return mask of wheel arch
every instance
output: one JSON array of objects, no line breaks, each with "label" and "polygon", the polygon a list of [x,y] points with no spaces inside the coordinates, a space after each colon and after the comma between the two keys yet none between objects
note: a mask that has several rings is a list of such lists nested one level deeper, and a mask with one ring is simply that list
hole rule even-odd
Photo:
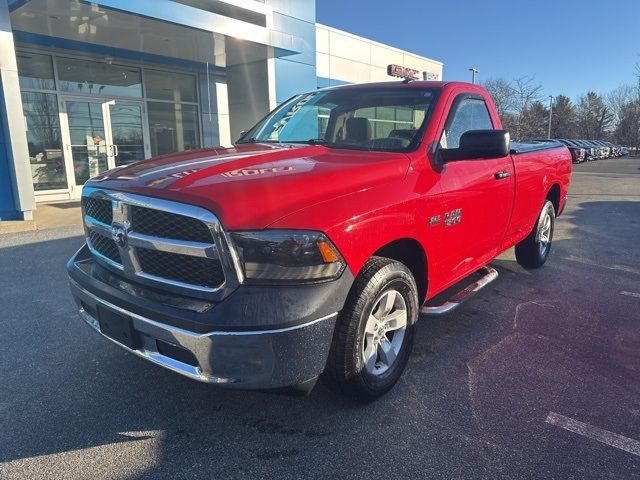
[{"label": "wheel arch", "polygon": [[412,273],[416,282],[420,303],[426,298],[428,283],[428,261],[426,253],[420,242],[413,238],[406,237],[394,240],[384,245],[374,252],[373,256],[377,256],[389,258],[399,261],[408,267]]},{"label": "wheel arch", "polygon": [[554,207],[555,211],[555,215],[558,216],[560,211],[560,205],[561,191],[559,183],[554,183],[549,190],[547,194],[545,199],[551,201]]}]

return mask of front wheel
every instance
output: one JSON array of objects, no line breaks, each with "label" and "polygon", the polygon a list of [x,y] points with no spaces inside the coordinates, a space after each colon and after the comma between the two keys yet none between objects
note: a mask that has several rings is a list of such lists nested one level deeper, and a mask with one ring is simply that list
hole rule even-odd
[{"label": "front wheel", "polygon": [[412,349],[415,325],[419,311],[417,287],[411,272],[404,264],[387,258],[373,257],[366,264],[356,279],[345,305],[339,316],[323,379],[331,386],[348,395],[366,401],[378,398],[393,387],[404,371]]},{"label": "front wheel", "polygon": [[552,202],[546,200],[536,223],[530,234],[522,241],[515,246],[515,254],[517,262],[523,267],[529,269],[533,269],[541,267],[546,261],[550,252],[552,243],[555,223],[555,210]]}]

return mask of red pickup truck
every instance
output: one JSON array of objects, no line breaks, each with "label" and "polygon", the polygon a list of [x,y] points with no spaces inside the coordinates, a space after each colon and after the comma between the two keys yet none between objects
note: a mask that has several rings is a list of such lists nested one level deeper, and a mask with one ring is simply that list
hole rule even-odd
[{"label": "red pickup truck", "polygon": [[[103,335],[141,357],[194,379],[234,388],[309,390],[320,376],[337,389],[361,399],[374,399],[389,390],[402,374],[411,352],[418,316],[446,314],[498,275],[489,265],[498,254],[514,246],[517,260],[525,268],[541,267],[550,253],[555,219],[564,209],[572,166],[570,151],[559,143],[512,144],[486,89],[466,83],[406,81],[346,86],[319,90],[292,97],[247,131],[233,148],[212,148],[159,157],[108,172],[87,182],[82,199],[86,243],[67,263],[71,289],[83,319]],[[433,298],[451,287],[458,292],[434,306]]]}]

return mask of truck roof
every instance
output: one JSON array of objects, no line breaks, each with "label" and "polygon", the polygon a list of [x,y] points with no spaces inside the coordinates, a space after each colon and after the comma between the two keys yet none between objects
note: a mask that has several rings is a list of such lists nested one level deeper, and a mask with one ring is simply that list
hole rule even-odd
[{"label": "truck roof", "polygon": [[472,84],[467,82],[449,81],[429,81],[413,80],[406,83],[402,80],[396,80],[394,81],[380,82],[353,84],[348,84],[323,88],[318,90],[350,89],[358,88],[359,89],[378,88],[382,87],[387,88],[432,88],[437,89],[446,86],[454,87],[455,86],[460,86],[476,88],[483,88],[476,84]]}]

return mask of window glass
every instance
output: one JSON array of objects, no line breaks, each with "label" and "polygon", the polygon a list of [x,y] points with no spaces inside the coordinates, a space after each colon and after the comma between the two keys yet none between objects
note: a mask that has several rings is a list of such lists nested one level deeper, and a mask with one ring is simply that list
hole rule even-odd
[{"label": "window glass", "polygon": [[16,54],[19,77],[19,85],[23,89],[55,90],[55,85],[52,60],[51,56],[24,52],[19,52]]},{"label": "window glass", "polygon": [[384,151],[407,151],[416,147],[435,96],[435,91],[429,89],[373,88],[344,88],[338,89],[307,93],[294,98],[282,105],[249,131],[239,143],[262,142],[289,143],[321,143],[330,148],[345,148]]},{"label": "window glass", "polygon": [[142,97],[141,73],[137,68],[99,62],[57,57],[57,64],[61,90],[69,92],[96,95],[134,97]]},{"label": "window glass", "polygon": [[456,108],[452,115],[448,118],[441,140],[441,144],[442,148],[458,148],[461,136],[466,132],[472,130],[476,130],[493,129],[493,127],[490,116],[484,101],[479,99],[471,98],[465,98],[457,104]]},{"label": "window glass", "polygon": [[412,138],[420,124],[416,126],[414,120],[414,112],[421,112],[417,116],[424,119],[424,109],[416,110],[412,107],[398,106],[382,106],[356,110],[354,117],[367,118],[371,126],[371,139],[379,139],[395,137],[408,138]]},{"label": "window glass", "polygon": [[192,105],[156,102],[149,101],[147,104],[152,156],[200,148],[198,115],[196,105]]},{"label": "window glass", "polygon": [[62,151],[57,99],[55,94],[28,92],[21,92],[28,146],[30,167],[35,191],[67,188],[65,166]]},{"label": "window glass", "polygon": [[196,79],[193,75],[174,73],[145,69],[144,73],[146,93],[147,98],[162,100],[168,100],[176,102],[197,102],[196,83]]}]

